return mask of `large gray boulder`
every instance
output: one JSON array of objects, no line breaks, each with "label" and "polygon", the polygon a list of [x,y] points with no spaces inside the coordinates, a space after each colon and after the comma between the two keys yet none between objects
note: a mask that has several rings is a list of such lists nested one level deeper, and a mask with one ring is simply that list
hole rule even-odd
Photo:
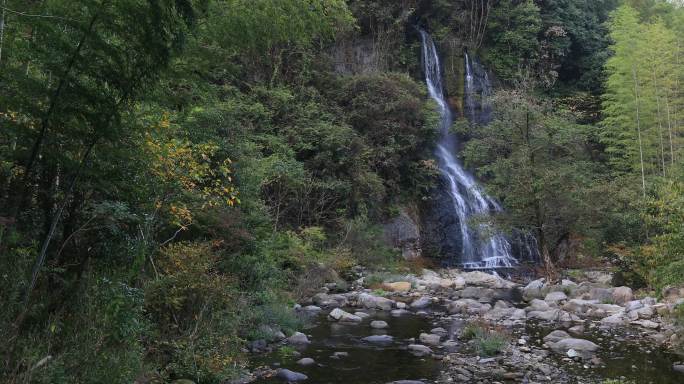
[{"label": "large gray boulder", "polygon": [[301,373],[292,371],[287,369],[279,369],[276,374],[277,378],[283,381],[290,382],[295,382],[307,380],[309,378],[306,375]]},{"label": "large gray boulder", "polygon": [[613,301],[612,291],[610,289],[597,287],[593,288],[589,291],[589,296],[591,300],[596,300],[601,303],[612,303]]},{"label": "large gray boulder", "polygon": [[451,302],[447,305],[447,311],[451,314],[464,313],[480,313],[483,307],[483,304],[475,300],[471,299],[460,299],[455,301]]},{"label": "large gray boulder", "polygon": [[461,274],[463,278],[468,286],[478,286],[483,287],[500,289],[501,288],[512,288],[516,286],[516,284],[493,275],[484,272],[478,271],[474,271],[472,272],[468,272]]},{"label": "large gray boulder", "polygon": [[354,315],[338,308],[334,308],[329,314],[329,318],[336,321],[357,323],[362,321],[362,318],[356,315]]},{"label": "large gray boulder", "polygon": [[544,299],[547,303],[554,304],[559,304],[559,303],[568,299],[565,293],[563,292],[557,291],[555,292],[551,292],[546,295]]},{"label": "large gray boulder", "polygon": [[572,313],[579,314],[585,314],[590,307],[591,309],[594,304],[598,304],[598,301],[594,300],[570,299],[564,304],[562,308],[567,311]]},{"label": "large gray boulder", "polygon": [[414,301],[410,304],[410,307],[416,309],[422,309],[427,307],[432,303],[432,299],[430,297],[426,296],[422,296]]},{"label": "large gray boulder", "polygon": [[616,313],[614,314],[604,318],[600,321],[601,325],[607,326],[610,327],[614,327],[621,326],[627,324],[629,320],[625,316],[623,313]]},{"label": "large gray boulder", "polygon": [[625,286],[621,286],[614,289],[612,293],[612,298],[615,303],[620,305],[624,305],[634,299],[634,296],[631,288]]},{"label": "large gray boulder", "polygon": [[309,338],[304,334],[300,332],[295,332],[294,334],[286,339],[289,344],[293,344],[297,345],[298,344],[308,344],[311,342],[307,339]]},{"label": "large gray boulder", "polygon": [[402,210],[399,215],[394,218],[383,226],[384,239],[387,245],[400,250],[404,259],[409,260],[415,259],[421,256],[422,252],[420,244],[420,232],[417,224],[405,210]]},{"label": "large gray boulder", "polygon": [[533,311],[546,311],[551,309],[551,308],[548,302],[541,300],[537,299],[533,299],[529,304],[530,305],[524,309],[528,312]]},{"label": "large gray boulder", "polygon": [[303,366],[307,366],[315,364],[315,360],[311,358],[306,357],[301,359],[296,362],[297,364]]},{"label": "large gray boulder", "polygon": [[426,356],[431,354],[432,350],[428,347],[424,345],[416,344],[411,344],[407,347],[409,351],[410,352],[416,356]]},{"label": "large gray boulder", "polygon": [[566,338],[560,340],[556,342],[551,345],[551,349],[556,352],[565,354],[571,349],[581,353],[593,353],[599,349],[598,345],[588,340],[573,338]]},{"label": "large gray boulder", "polygon": [[560,330],[555,330],[553,331],[543,338],[544,342],[549,343],[555,343],[561,340],[565,339],[572,338],[566,331]]},{"label": "large gray boulder", "polygon": [[391,343],[393,341],[393,337],[389,335],[373,335],[366,337],[362,338],[362,340],[370,343],[383,344]]},{"label": "large gray boulder", "polygon": [[440,345],[440,341],[441,337],[439,335],[433,334],[421,333],[419,336],[419,340],[424,344],[430,345],[432,346],[436,346]]},{"label": "large gray boulder", "polygon": [[373,295],[366,293],[362,293],[357,296],[357,301],[359,305],[365,308],[370,309],[391,310],[394,302],[391,300],[386,298]]},{"label": "large gray boulder", "polygon": [[347,297],[343,295],[337,294],[330,295],[326,293],[318,293],[313,297],[313,301],[317,306],[324,307],[343,307],[347,305]]},{"label": "large gray boulder", "polygon": [[526,300],[530,300],[534,298],[540,298],[544,297],[543,292],[546,286],[544,278],[532,281],[525,286],[522,290],[523,296]]}]

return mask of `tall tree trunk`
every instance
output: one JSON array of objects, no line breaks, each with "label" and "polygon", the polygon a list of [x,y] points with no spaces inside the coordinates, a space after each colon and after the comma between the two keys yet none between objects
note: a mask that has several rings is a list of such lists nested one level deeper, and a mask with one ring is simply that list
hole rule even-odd
[{"label": "tall tree trunk", "polygon": [[4,36],[5,27],[6,13],[5,9],[6,5],[6,0],[3,0],[2,5],[2,13],[0,16],[0,66],[2,63],[2,55]]},{"label": "tall tree trunk", "polygon": [[45,139],[53,113],[57,105],[62,92],[70,76],[73,68],[87,39],[93,31],[96,22],[100,15],[99,12],[94,15],[90,21],[87,29],[83,34],[70,58],[63,75],[51,97],[49,106],[41,122],[41,126],[40,131],[34,142],[28,159],[25,165],[23,180],[17,189],[17,197],[18,201],[15,204],[15,209],[11,216],[15,216],[22,211],[28,194],[29,186],[34,169],[34,166],[41,148],[42,144]]},{"label": "tall tree trunk", "polygon": [[[533,189],[530,193],[534,196],[534,207],[535,224],[537,228],[537,233],[540,249],[538,250],[542,257],[544,268],[544,272],[545,276],[549,282],[554,282],[557,278],[557,271],[550,254],[547,243],[547,238],[544,229],[544,208],[541,200],[536,192]],[[536,159],[531,140],[531,130],[530,113],[528,109],[525,115],[525,129],[522,133],[522,138],[528,151],[528,161],[531,172],[534,172],[536,164]],[[536,178],[530,174],[528,182],[529,185],[533,185],[532,181]]]},{"label": "tall tree trunk", "polygon": [[643,147],[641,131],[640,120],[640,109],[639,88],[638,77],[636,72],[636,68],[632,65],[632,73],[634,82],[635,90],[636,116],[636,121],[638,137],[638,141],[640,157],[640,162],[642,185],[642,192],[644,199],[646,196],[646,189],[644,164],[643,155]]},{"label": "tall tree trunk", "polygon": [[674,166],[675,160],[673,130],[670,109],[669,97],[666,93],[665,97],[666,113],[669,139],[670,153],[670,162],[671,166]]},{"label": "tall tree trunk", "polygon": [[667,176],[666,175],[665,154],[664,140],[663,137],[663,129],[661,113],[660,100],[658,88],[657,83],[657,79],[656,68],[657,67],[653,66],[652,71],[654,94],[656,101],[657,110],[658,132],[659,141],[660,145],[661,165],[661,169],[663,177]]},{"label": "tall tree trunk", "polygon": [[80,176],[88,161],[93,148],[95,146],[97,139],[94,139],[89,145],[80,162],[79,167],[72,179],[70,184],[65,192],[62,202],[53,216],[50,227],[44,238],[40,252],[34,264],[32,271],[31,278],[27,287],[24,299],[24,308],[27,308],[31,294],[35,286],[40,269],[41,269],[46,257],[48,248],[54,235],[56,228],[60,220],[65,207],[68,205],[70,197]]}]

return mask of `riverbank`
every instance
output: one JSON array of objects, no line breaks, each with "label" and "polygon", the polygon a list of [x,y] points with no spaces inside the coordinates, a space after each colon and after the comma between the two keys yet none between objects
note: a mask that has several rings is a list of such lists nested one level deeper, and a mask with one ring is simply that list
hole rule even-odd
[{"label": "riverbank", "polygon": [[421,275],[388,276],[380,283],[377,275],[361,277],[350,286],[348,291],[335,293],[339,288],[331,283],[320,292],[296,306],[298,312],[310,320],[311,328],[270,345],[254,349],[253,368],[259,367],[251,377],[252,382],[297,381],[323,383],[385,383],[404,380],[427,383],[469,382],[474,383],[510,382],[545,383],[594,383],[609,379],[649,383],[680,383],[684,376],[680,371],[682,358],[672,352],[679,343],[679,331],[670,318],[671,311],[682,300],[678,292],[670,291],[661,302],[649,297],[637,298],[628,287],[610,287],[604,274],[586,274],[576,281],[565,280],[559,285],[548,285],[539,279],[523,285],[486,273],[451,270],[434,271],[424,270]]}]

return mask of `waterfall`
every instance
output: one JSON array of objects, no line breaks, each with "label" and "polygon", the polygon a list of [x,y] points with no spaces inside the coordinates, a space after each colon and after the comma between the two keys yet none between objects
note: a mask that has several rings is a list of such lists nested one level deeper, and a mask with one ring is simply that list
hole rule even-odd
[{"label": "waterfall", "polygon": [[[446,100],[439,57],[433,40],[425,31],[420,30],[422,42],[422,59],[429,96],[438,104],[440,116],[440,137],[436,150],[439,167],[451,201],[449,208],[454,211],[450,213],[457,216],[461,239],[461,251],[459,263],[462,267],[470,269],[490,269],[511,267],[518,263],[512,255],[512,246],[508,239],[502,234],[493,231],[487,220],[491,213],[501,211],[499,204],[484,193],[471,174],[464,169],[455,156],[456,150],[456,137],[450,131],[453,121],[452,111]],[[473,84],[466,86],[471,92],[475,90],[475,81],[472,69],[470,69],[471,78],[465,80]],[[480,223],[474,226],[468,226],[471,219],[480,219]],[[478,108],[473,97],[473,117]],[[468,67],[472,66],[468,59]]]},{"label": "waterfall", "polygon": [[464,105],[465,109],[465,114],[469,121],[475,124],[486,124],[490,122],[492,109],[489,100],[492,94],[492,86],[488,72],[475,58],[471,58],[466,50],[464,55],[465,65]]}]

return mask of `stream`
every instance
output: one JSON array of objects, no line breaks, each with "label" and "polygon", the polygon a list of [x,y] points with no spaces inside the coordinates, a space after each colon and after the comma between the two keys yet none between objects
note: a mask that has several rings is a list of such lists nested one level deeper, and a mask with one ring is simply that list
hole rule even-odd
[{"label": "stream", "polygon": [[[417,337],[421,332],[428,332],[435,327],[427,316],[408,314],[400,316],[392,316],[387,311],[367,311],[371,316],[359,324],[349,324],[330,322],[327,318],[327,311],[312,317],[312,325],[303,331],[310,336],[311,343],[297,348],[302,356],[282,358],[282,354],[277,351],[254,357],[251,362],[253,366],[267,366],[285,368],[305,374],[310,378],[304,382],[326,384],[350,383],[367,384],[382,384],[399,380],[422,380],[428,383],[436,379],[440,371],[441,365],[439,361],[431,357],[415,357],[405,348],[409,343],[408,339]],[[390,344],[371,344],[360,339],[372,335],[391,335],[394,339]],[[371,328],[369,324],[374,320],[383,320],[389,324],[388,328],[381,330]],[[309,366],[299,366],[296,361],[304,357],[313,358],[316,363]],[[280,382],[277,378],[259,379],[254,383],[271,383]],[[333,357],[334,352],[347,352],[348,356],[339,358]]]},{"label": "stream", "polygon": [[[302,373],[309,377],[304,383],[331,384],[346,383],[369,384],[382,384],[404,380],[417,380],[427,383],[436,383],[445,366],[440,360],[432,357],[416,357],[407,350],[407,345],[415,343],[418,335],[439,326],[449,329],[449,322],[439,317],[445,314],[434,307],[436,311],[421,314],[407,313],[400,316],[392,316],[389,312],[368,310],[370,316],[358,324],[333,322],[327,318],[328,310],[309,316],[309,326],[302,331],[309,336],[311,344],[294,347],[299,354],[287,354],[277,347],[271,352],[253,355],[250,364],[252,368],[283,368]],[[579,383],[600,383],[606,379],[620,379],[627,383],[680,384],[684,381],[682,374],[675,372],[671,368],[677,357],[644,343],[637,333],[631,334],[628,329],[617,334],[590,330],[583,337],[600,345],[602,350],[598,355],[604,363],[604,367],[587,369],[583,363],[553,354],[549,356],[547,363],[562,368]],[[515,328],[512,333],[515,337],[529,336],[531,345],[541,347],[543,336],[559,327],[529,321],[526,326]],[[361,339],[372,335],[391,335],[394,339],[388,343],[370,343]],[[384,320],[389,326],[385,329],[372,329],[369,323],[374,320]],[[273,377],[261,377],[253,383],[281,383],[280,379]],[[315,363],[308,366],[297,365],[298,360],[306,357],[314,359]],[[469,350],[466,342],[459,342],[461,352]],[[335,352],[347,353],[342,357],[336,356]]]}]

